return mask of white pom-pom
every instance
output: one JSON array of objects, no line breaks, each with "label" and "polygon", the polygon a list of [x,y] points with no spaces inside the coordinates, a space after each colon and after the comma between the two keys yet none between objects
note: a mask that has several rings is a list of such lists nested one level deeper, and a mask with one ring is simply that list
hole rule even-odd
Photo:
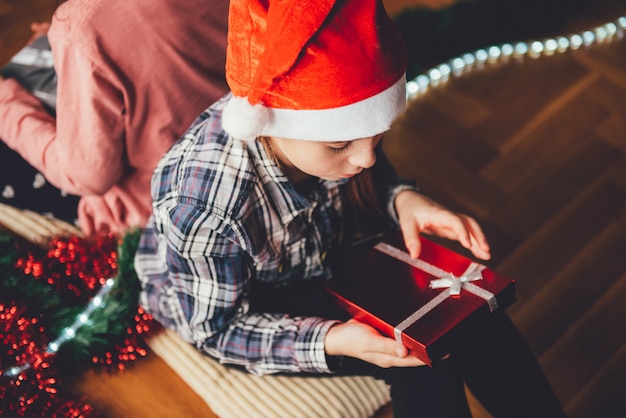
[{"label": "white pom-pom", "polygon": [[233,96],[224,108],[222,116],[222,127],[227,133],[236,138],[246,140],[251,140],[255,139],[262,134],[263,129],[269,120],[269,109],[260,104],[254,105],[250,104],[247,98],[237,97]]}]

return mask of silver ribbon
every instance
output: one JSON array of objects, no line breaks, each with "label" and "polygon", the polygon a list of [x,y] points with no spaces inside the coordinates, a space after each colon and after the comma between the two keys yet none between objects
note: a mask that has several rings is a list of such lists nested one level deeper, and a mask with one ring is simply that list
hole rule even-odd
[{"label": "silver ribbon", "polygon": [[382,242],[377,244],[374,248],[379,251],[396,259],[419,269],[439,279],[430,280],[430,288],[436,289],[443,288],[448,289],[448,291],[443,291],[409,316],[394,328],[394,336],[397,341],[402,343],[402,332],[413,324],[441,303],[451,295],[460,295],[462,289],[467,291],[486,300],[491,312],[495,311],[498,307],[497,301],[495,295],[487,290],[473,284],[472,281],[482,280],[482,271],[486,267],[478,263],[472,262],[461,276],[457,276],[420,259],[414,259],[407,253],[387,243]]}]

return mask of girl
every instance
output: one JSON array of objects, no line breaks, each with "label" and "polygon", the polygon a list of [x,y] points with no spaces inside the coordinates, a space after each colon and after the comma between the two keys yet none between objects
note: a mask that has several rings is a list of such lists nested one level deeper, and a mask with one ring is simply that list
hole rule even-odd
[{"label": "girl", "polygon": [[564,416],[563,411],[530,351],[507,317],[501,312],[486,323],[476,324],[460,337],[449,356],[430,369],[402,346],[367,325],[349,319],[326,299],[320,284],[332,275],[331,265],[355,237],[372,229],[399,225],[411,257],[420,255],[419,233],[427,232],[459,241],[478,258],[489,259],[489,247],[479,226],[472,218],[446,210],[421,194],[409,183],[398,179],[381,151],[382,136],[406,107],[404,46],[380,3],[375,0],[310,1],[233,0],[230,7],[227,79],[232,92],[207,110],[159,164],[152,180],[153,218],[144,231],[135,263],[143,286],[141,304],[159,320],[202,351],[223,362],[259,375],[270,373],[326,373],[371,375],[390,383],[395,417],[465,417],[470,415],[463,387],[464,380],[496,416]]}]

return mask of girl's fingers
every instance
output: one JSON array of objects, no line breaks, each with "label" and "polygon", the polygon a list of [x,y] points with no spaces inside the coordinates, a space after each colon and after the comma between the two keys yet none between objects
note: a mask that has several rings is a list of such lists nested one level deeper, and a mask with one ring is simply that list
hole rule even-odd
[{"label": "girl's fingers", "polygon": [[487,260],[491,257],[490,252],[490,247],[484,234],[484,233],[478,224],[472,217],[464,216],[467,227],[470,234],[472,246],[469,248],[476,257]]},{"label": "girl's fingers", "polygon": [[472,244],[470,234],[466,225],[460,216],[449,211],[443,211],[424,230],[436,235],[449,239],[458,241],[466,248],[470,249]]},{"label": "girl's fingers", "polygon": [[410,256],[415,259],[419,256],[421,249],[421,244],[419,236],[420,231],[417,223],[411,218],[409,223],[405,221],[400,223],[400,226],[404,242]]},{"label": "girl's fingers", "polygon": [[482,229],[474,218],[467,216],[463,215],[466,223],[467,223],[467,227],[471,234],[475,239],[478,245],[482,248],[487,251],[489,250],[489,246],[485,235]]}]

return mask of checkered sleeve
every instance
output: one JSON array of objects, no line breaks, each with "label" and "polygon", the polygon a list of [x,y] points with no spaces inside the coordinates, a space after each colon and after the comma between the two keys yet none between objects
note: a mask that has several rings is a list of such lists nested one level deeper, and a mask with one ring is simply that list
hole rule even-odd
[{"label": "checkered sleeve", "polygon": [[175,327],[199,348],[222,362],[243,366],[249,371],[258,375],[279,372],[330,372],[326,359],[324,344],[325,335],[334,322],[312,317],[303,318],[278,315],[249,313],[247,307],[246,292],[253,273],[252,263],[240,246],[216,232],[216,228],[227,232],[227,226],[193,205],[178,204],[171,213],[168,229],[163,231],[166,259],[174,295],[181,312],[174,317]]}]

